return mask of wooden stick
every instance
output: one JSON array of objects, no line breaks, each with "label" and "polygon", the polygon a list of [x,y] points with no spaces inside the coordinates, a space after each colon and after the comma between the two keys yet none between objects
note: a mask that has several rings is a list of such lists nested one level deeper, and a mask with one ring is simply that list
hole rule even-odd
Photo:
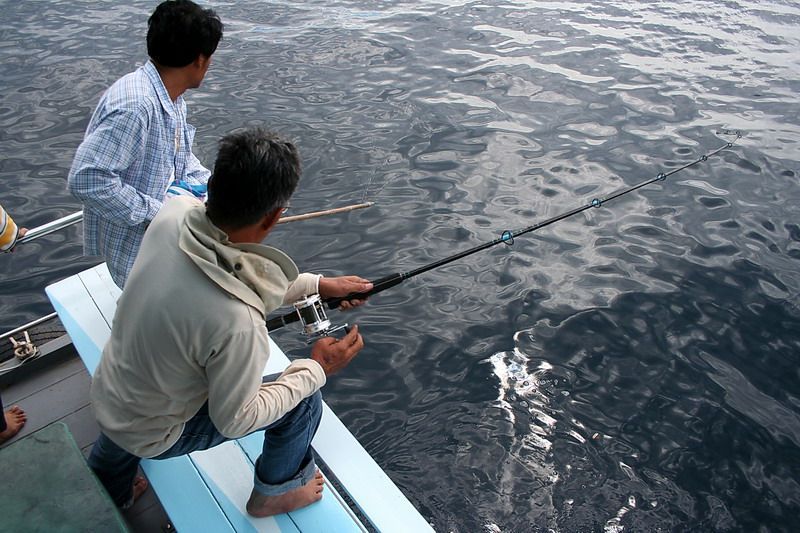
[{"label": "wooden stick", "polygon": [[277,222],[278,224],[310,219],[322,216],[347,212],[358,209],[366,208],[374,205],[374,202],[365,202],[367,203],[356,204],[348,206],[313,212],[297,215],[285,217],[281,217]]},{"label": "wooden stick", "polygon": [[[69,215],[35,228],[29,229],[25,235],[17,239],[15,246],[26,243],[53,232],[83,221],[83,210]],[[282,217],[278,220],[278,224],[309,219],[332,214],[336,214],[369,207],[374,205],[374,201],[337,208],[286,217]]]}]

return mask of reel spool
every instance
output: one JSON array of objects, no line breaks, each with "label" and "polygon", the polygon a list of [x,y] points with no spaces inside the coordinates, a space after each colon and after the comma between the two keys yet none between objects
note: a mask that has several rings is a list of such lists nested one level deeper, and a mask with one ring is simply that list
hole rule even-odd
[{"label": "reel spool", "polygon": [[308,338],[307,343],[312,343],[317,339],[323,337],[328,336],[337,331],[347,328],[348,324],[333,326],[328,318],[324,308],[322,300],[319,294],[314,294],[294,303],[293,305],[303,326],[303,331]]}]

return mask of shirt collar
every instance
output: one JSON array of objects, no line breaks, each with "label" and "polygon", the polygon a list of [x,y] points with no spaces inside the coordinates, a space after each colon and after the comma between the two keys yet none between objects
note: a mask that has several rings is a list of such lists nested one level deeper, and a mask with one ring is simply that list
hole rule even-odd
[{"label": "shirt collar", "polygon": [[[142,69],[151,82],[159,98],[162,107],[172,118],[177,119],[177,110],[176,106],[177,102],[172,101],[158,71],[152,61],[148,60]],[[177,98],[179,102],[181,97]]]}]

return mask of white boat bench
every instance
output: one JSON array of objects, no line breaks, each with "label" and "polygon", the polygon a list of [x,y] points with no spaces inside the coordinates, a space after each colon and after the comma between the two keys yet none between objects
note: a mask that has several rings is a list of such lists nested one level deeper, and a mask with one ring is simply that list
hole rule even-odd
[{"label": "white boat bench", "polygon": [[[433,531],[431,527],[341,422],[327,405],[323,405],[323,416],[312,446],[366,519],[366,526],[348,506],[327,478],[323,498],[310,506],[284,515],[258,519],[246,514],[245,504],[252,488],[253,465],[261,450],[263,431],[207,450],[165,460],[142,460],[142,468],[166,512],[178,532],[342,532],[376,530],[383,532],[416,532]],[[46,292],[89,373],[93,374],[108,338],[120,290],[112,281],[104,263],[48,286]],[[270,358],[264,374],[279,372],[289,364],[289,359],[270,338]]]}]

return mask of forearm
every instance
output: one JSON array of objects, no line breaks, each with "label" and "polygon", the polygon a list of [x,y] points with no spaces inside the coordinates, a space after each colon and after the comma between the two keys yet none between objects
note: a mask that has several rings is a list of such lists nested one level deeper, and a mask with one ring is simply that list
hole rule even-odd
[{"label": "forearm", "polygon": [[222,339],[218,345],[222,347],[213,354],[205,364],[209,393],[208,397],[209,413],[213,422],[225,437],[237,438],[263,427],[278,419],[295,407],[302,399],[312,394],[325,384],[326,376],[319,363],[310,359],[303,359],[293,362],[276,381],[263,384],[261,379],[269,354],[269,340],[263,324],[253,324],[253,329],[234,332]]},{"label": "forearm", "polygon": [[293,362],[281,375],[277,380],[261,384],[256,395],[251,400],[236,411],[227,413],[221,412],[217,417],[220,422],[219,429],[222,434],[231,438],[238,438],[262,428],[278,420],[295,408],[302,400],[313,394],[323,386],[326,380],[324,372],[318,363],[310,359],[301,359]]},{"label": "forearm", "polygon": [[319,293],[319,283],[322,276],[318,274],[305,273],[301,273],[288,289],[283,302],[284,305],[290,305],[295,302],[306,296]]},{"label": "forearm", "polygon": [[100,168],[86,166],[75,169],[70,175],[68,181],[70,192],[88,208],[98,213],[102,217],[120,225],[137,225],[151,221],[161,208],[162,201],[139,192],[132,186],[122,183],[121,179],[108,170]]}]

